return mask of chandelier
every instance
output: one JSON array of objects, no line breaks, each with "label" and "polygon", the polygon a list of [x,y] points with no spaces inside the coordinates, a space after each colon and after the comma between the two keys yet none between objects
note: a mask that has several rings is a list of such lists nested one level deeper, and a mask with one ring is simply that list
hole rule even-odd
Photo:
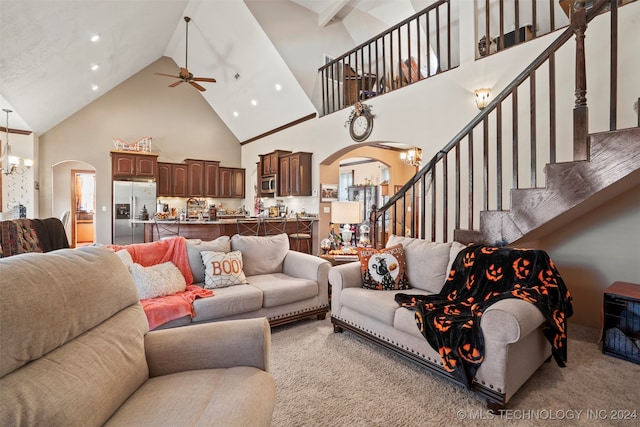
[{"label": "chandelier", "polygon": [[2,166],[0,170],[4,175],[18,174],[22,174],[33,165],[33,160],[29,159],[22,159],[18,156],[11,155],[11,147],[9,143],[9,114],[13,111],[9,109],[2,109],[6,114],[6,125],[5,129],[6,135],[6,140],[4,146],[0,147],[0,152],[2,155]]},{"label": "chandelier", "polygon": [[418,167],[421,165],[422,157],[422,151],[419,147],[414,147],[400,153],[400,159],[410,166]]}]

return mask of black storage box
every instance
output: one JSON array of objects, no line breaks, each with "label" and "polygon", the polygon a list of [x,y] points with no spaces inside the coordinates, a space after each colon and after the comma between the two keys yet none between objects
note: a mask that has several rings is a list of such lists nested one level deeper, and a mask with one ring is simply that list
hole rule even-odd
[{"label": "black storage box", "polygon": [[615,282],[605,290],[603,309],[603,328],[602,347],[603,353],[609,355],[640,364],[640,285],[622,282]]}]

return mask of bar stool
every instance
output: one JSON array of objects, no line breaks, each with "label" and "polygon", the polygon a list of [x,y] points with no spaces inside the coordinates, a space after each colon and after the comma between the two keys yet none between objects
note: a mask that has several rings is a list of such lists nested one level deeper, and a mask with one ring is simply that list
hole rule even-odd
[{"label": "bar stool", "polygon": [[154,215],[154,221],[159,241],[160,240],[172,238],[180,235],[180,219],[178,218],[174,220],[164,220],[160,223]]},{"label": "bar stool", "polygon": [[306,221],[302,220],[299,215],[296,215],[296,233],[289,234],[289,238],[295,241],[296,251],[300,252],[302,242],[306,243],[307,253],[311,253],[311,241],[312,237],[311,235],[313,222],[308,220]]},{"label": "bar stool", "polygon": [[237,234],[244,236],[258,236],[260,231],[261,221],[258,219],[243,219],[239,218],[237,221]]},{"label": "bar stool", "polygon": [[262,219],[264,226],[263,228],[265,236],[276,235],[280,234],[285,233],[287,221],[287,217],[282,217],[284,218],[280,218],[272,220],[265,218]]}]

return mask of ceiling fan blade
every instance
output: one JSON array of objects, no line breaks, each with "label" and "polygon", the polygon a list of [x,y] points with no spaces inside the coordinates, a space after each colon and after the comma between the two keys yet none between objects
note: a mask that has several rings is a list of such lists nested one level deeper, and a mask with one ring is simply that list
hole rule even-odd
[{"label": "ceiling fan blade", "polygon": [[180,84],[184,82],[181,80],[179,80],[174,83],[168,86],[171,87],[175,87]]},{"label": "ceiling fan blade", "polygon": [[173,75],[162,73],[153,73],[156,75],[170,77],[176,78],[180,78],[181,77]]},{"label": "ceiling fan blade", "polygon": [[196,81],[209,82],[215,83],[216,81],[216,79],[214,78],[209,78],[196,77],[192,78],[192,81]]},{"label": "ceiling fan blade", "polygon": [[193,82],[194,81],[189,81],[189,85],[190,84],[195,87],[199,90],[202,91],[206,91],[206,89],[197,83]]}]

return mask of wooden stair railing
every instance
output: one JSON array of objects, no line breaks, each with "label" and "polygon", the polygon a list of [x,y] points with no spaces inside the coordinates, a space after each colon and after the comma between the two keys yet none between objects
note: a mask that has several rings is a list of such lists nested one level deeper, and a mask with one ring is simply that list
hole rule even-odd
[{"label": "wooden stair railing", "polygon": [[[503,197],[513,189],[524,188],[536,188],[544,179],[537,174],[549,163],[556,163],[557,120],[555,75],[556,67],[555,53],[574,35],[576,39],[576,79],[573,130],[573,160],[589,160],[588,109],[586,99],[586,77],[584,35],[588,23],[608,6],[611,10],[611,46],[617,45],[617,1],[599,0],[587,11],[584,0],[574,0],[570,27],[565,30],[474,118],[460,131],[383,206],[371,212],[372,240],[374,247],[383,247],[389,234],[393,234],[446,242],[454,237],[454,230],[475,230],[481,211],[503,211]],[[537,80],[545,65],[548,77],[545,109],[549,112],[549,117],[539,117],[538,112],[543,110],[538,93],[543,90]],[[611,131],[616,128],[615,105],[616,95],[610,95]],[[617,54],[611,54],[611,82],[617,82]],[[549,135],[536,133],[537,120],[548,120]],[[519,93],[529,97],[529,111],[520,111]],[[475,158],[475,144],[483,144],[481,159]],[[528,141],[523,141],[520,126],[529,128]],[[522,177],[521,168],[529,171],[529,177]],[[502,144],[505,138],[512,138],[512,144]],[[611,83],[611,91],[617,91],[617,83]],[[528,167],[521,163],[521,157],[529,161]],[[537,141],[547,139],[545,148]]]}]

